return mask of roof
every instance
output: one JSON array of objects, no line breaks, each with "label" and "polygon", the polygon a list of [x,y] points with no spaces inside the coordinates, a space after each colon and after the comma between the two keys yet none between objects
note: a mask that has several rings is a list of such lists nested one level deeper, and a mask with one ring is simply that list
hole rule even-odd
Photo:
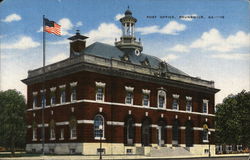
[{"label": "roof", "polygon": [[[123,57],[125,53],[116,47],[114,46],[98,42],[96,42],[92,44],[84,49],[81,53],[82,54],[87,54],[101,57],[111,59],[111,58],[121,60],[121,57]],[[133,53],[128,53],[130,62],[133,64],[140,65],[142,65],[142,62],[146,60],[147,59],[150,65],[150,67],[157,69],[159,68],[159,64],[164,61],[154,56],[146,55],[148,54],[141,53],[140,56],[137,56]],[[166,69],[166,71],[171,73],[178,74],[182,75],[189,76],[189,75],[182,71],[176,68],[165,62],[167,66]]]}]

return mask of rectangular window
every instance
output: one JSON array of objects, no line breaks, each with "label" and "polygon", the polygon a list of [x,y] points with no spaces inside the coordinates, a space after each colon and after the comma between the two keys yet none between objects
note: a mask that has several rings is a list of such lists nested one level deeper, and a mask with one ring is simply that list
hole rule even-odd
[{"label": "rectangular window", "polygon": [[203,142],[208,142],[208,131],[204,130],[203,131]]},{"label": "rectangular window", "polygon": [[133,104],[133,93],[131,92],[127,92],[125,99],[125,104]]},{"label": "rectangular window", "polygon": [[37,107],[37,95],[34,95],[33,98],[33,108]]},{"label": "rectangular window", "polygon": [[143,97],[143,106],[149,106],[149,95],[148,94],[144,94]]},{"label": "rectangular window", "polygon": [[63,140],[64,138],[64,129],[61,129],[60,132],[60,140]]},{"label": "rectangular window", "polygon": [[173,100],[172,109],[174,110],[178,110],[179,106],[178,101],[178,99],[174,98]]},{"label": "rectangular window", "polygon": [[100,87],[98,87],[96,93],[96,100],[99,101],[104,101],[104,88]]},{"label": "rectangular window", "polygon": [[57,104],[56,103],[56,98],[55,94],[52,94],[51,97],[51,105]]},{"label": "rectangular window", "polygon": [[159,108],[163,108],[164,107],[165,97],[163,96],[159,96]]},{"label": "rectangular window", "polygon": [[76,88],[75,87],[71,89],[71,101],[76,101]]},{"label": "rectangular window", "polygon": [[60,97],[60,101],[61,103],[65,103],[66,101],[66,95],[65,90],[62,90],[61,93]]},{"label": "rectangular window", "polygon": [[54,128],[50,128],[50,138],[51,140],[55,140],[55,129]]},{"label": "rectangular window", "polygon": [[208,113],[208,100],[203,100],[202,107],[202,112],[204,113]]},{"label": "rectangular window", "polygon": [[187,100],[186,103],[186,111],[191,112],[192,112],[192,101],[191,100]]},{"label": "rectangular window", "polygon": [[44,106],[45,108],[46,104],[46,97],[45,93],[42,93],[41,98],[41,107],[43,107]]},{"label": "rectangular window", "polygon": [[33,135],[32,140],[35,141],[37,140],[37,128],[33,128]]},{"label": "rectangular window", "polygon": [[76,127],[75,126],[71,128],[70,131],[70,138],[72,139],[76,139],[77,135],[76,131]]}]

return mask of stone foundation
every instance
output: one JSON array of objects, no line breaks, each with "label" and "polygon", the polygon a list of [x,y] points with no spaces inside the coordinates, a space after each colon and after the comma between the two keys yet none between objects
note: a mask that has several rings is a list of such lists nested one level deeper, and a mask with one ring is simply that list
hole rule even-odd
[{"label": "stone foundation", "polygon": [[[183,148],[192,155],[202,156],[210,154],[209,153],[209,148],[208,144],[196,144],[195,143],[193,147],[185,147],[185,145],[180,144],[180,147],[174,147],[170,144],[165,145],[164,147],[156,146],[155,144],[151,146],[143,147],[139,144],[135,144],[134,146],[126,146],[125,147],[123,143],[102,143],[103,153],[103,154],[108,155],[142,155],[149,156],[153,153],[151,152],[154,151],[154,153],[160,153],[162,154],[158,156],[162,157],[163,156],[168,156],[161,153],[163,150],[169,149],[174,151],[174,150],[178,151],[178,148]],[[99,153],[100,143],[48,143],[50,144],[45,144],[45,153],[58,154],[73,154],[94,155],[98,155]],[[27,144],[26,147],[26,151],[29,152],[33,152],[40,153],[42,150],[42,144]],[[210,145],[210,150],[211,156],[215,155],[215,145]]]}]

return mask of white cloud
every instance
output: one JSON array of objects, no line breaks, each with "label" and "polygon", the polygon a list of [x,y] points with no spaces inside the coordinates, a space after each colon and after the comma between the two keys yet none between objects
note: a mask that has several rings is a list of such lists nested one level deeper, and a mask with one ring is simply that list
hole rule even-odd
[{"label": "white cloud", "polygon": [[234,49],[245,47],[250,47],[250,36],[249,32],[248,34],[242,31],[238,31],[235,35],[230,35],[226,38],[223,37],[217,29],[213,28],[208,32],[204,32],[201,37],[193,42],[190,47],[193,48],[200,48],[206,50],[210,50],[222,52],[228,52],[233,50]]},{"label": "white cloud", "polygon": [[66,53],[58,53],[57,55],[49,59],[48,63],[50,64],[53,63],[63,60],[69,57],[67,55]]},{"label": "white cloud", "polygon": [[84,24],[80,21],[78,21],[75,26],[78,27],[82,26]]},{"label": "white cloud", "polygon": [[70,20],[71,19],[65,18],[63,18],[59,20],[58,23],[59,24],[61,25],[61,34],[64,35],[72,35],[68,32],[71,30],[72,30],[73,26],[74,26]]},{"label": "white cloud", "polygon": [[184,52],[182,53],[186,52],[185,53],[189,52],[189,48],[187,46],[179,44],[176,45],[168,50],[171,50],[169,51],[180,52]]},{"label": "white cloud", "polygon": [[179,19],[186,21],[191,21],[195,19],[198,15],[196,14],[193,14],[189,15],[184,15]]},{"label": "white cloud", "polygon": [[86,36],[90,37],[88,41],[86,42],[91,43],[92,43],[97,41],[110,44],[114,44],[115,38],[116,38],[120,37],[122,33],[120,29],[115,24],[111,23],[101,23],[97,29],[92,30],[85,34]]},{"label": "white cloud", "polygon": [[177,55],[171,54],[169,54],[164,57],[160,59],[167,62],[175,60],[179,58]]},{"label": "white cloud", "polygon": [[42,25],[39,30],[36,31],[38,32],[43,32],[43,28]]},{"label": "white cloud", "polygon": [[57,45],[65,44],[69,44],[69,40],[66,39],[58,41],[48,42],[48,44]]},{"label": "white cloud", "polygon": [[8,15],[5,19],[1,20],[4,22],[8,22],[9,23],[15,21],[20,21],[22,19],[20,15],[13,13],[15,14],[12,14]]},{"label": "white cloud", "polygon": [[170,22],[161,28],[158,26],[157,25],[145,27],[140,27],[136,29],[137,32],[141,32],[142,35],[145,35],[155,33],[165,34],[176,35],[180,32],[185,30],[186,28],[187,27],[183,24],[181,24],[175,21],[170,21]]},{"label": "white cloud", "polygon": [[160,31],[159,26],[153,25],[155,26],[141,27],[136,28],[137,33],[138,32],[141,32],[142,35],[145,35],[155,33],[159,33],[159,29]]},{"label": "white cloud", "polygon": [[120,14],[120,13],[116,15],[114,19],[117,21],[121,19],[120,18],[124,17],[126,15],[122,14]]},{"label": "white cloud", "polygon": [[250,52],[249,54],[237,53],[225,54],[227,53],[223,53],[219,54],[214,54],[210,56],[213,58],[223,59],[232,60],[250,60]]},{"label": "white cloud", "polygon": [[11,43],[5,43],[1,45],[1,48],[4,49],[26,49],[38,47],[41,44],[38,42],[34,41],[31,37],[25,36],[21,37],[18,41]]}]

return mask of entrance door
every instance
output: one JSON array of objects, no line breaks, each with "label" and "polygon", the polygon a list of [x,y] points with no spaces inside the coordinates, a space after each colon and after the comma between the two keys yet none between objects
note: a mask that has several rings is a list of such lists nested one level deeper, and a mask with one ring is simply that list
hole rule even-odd
[{"label": "entrance door", "polygon": [[147,120],[145,120],[142,125],[142,146],[148,146],[149,144],[150,134],[149,131],[150,133],[149,126],[149,121]]},{"label": "entrance door", "polygon": [[161,129],[162,131],[162,126],[158,126],[157,131],[157,137],[158,145],[161,146],[162,146],[162,134],[160,133],[162,133]]}]

